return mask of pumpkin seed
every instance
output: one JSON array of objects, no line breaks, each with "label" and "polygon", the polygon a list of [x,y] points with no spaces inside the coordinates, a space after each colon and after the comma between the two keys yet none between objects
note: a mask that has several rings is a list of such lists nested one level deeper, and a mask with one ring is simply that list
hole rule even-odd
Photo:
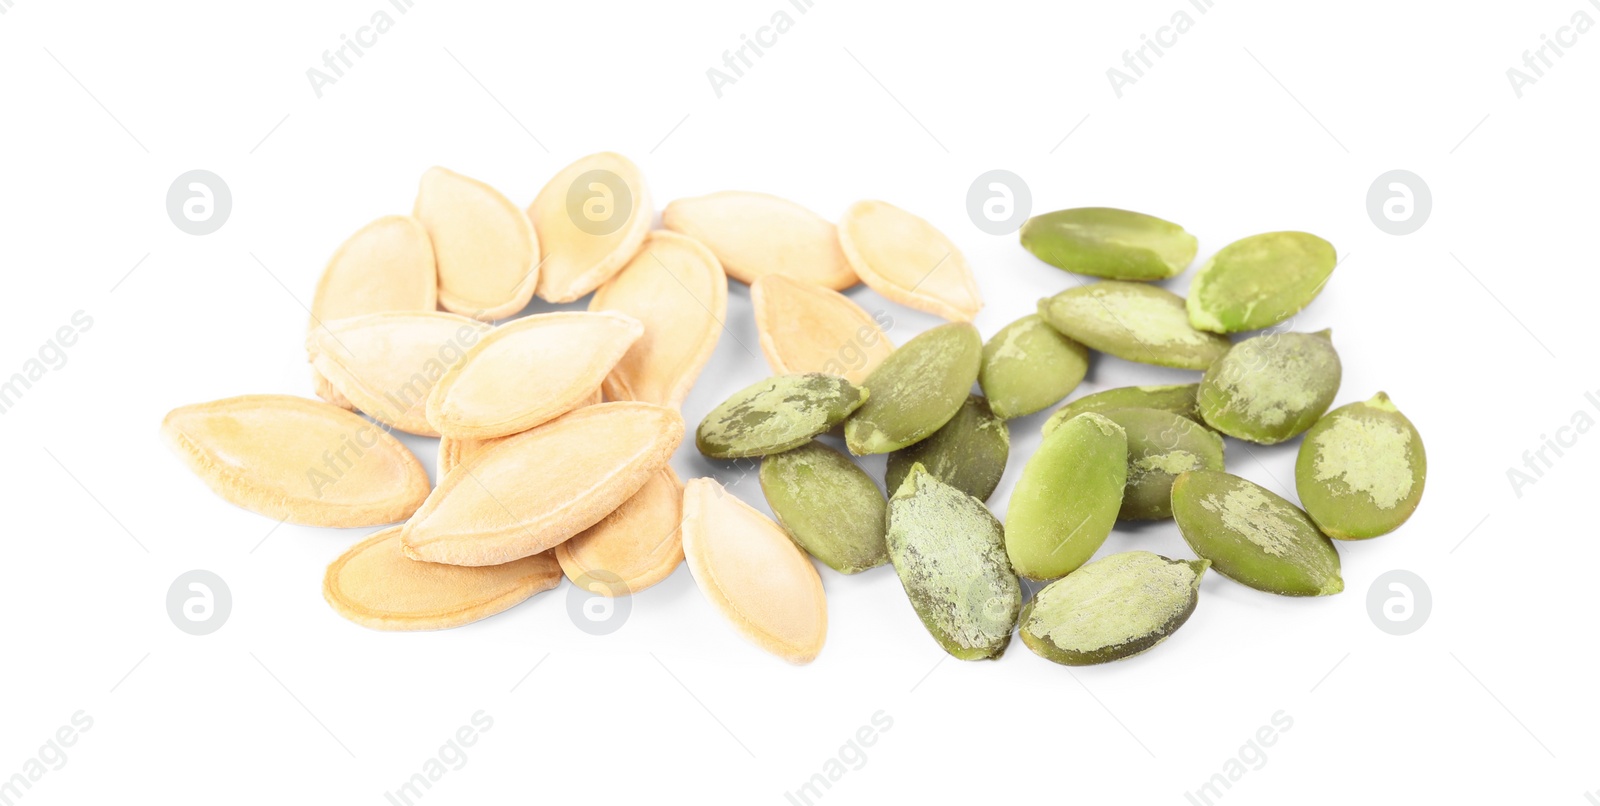
[{"label": "pumpkin seed", "polygon": [[1196,421],[1200,419],[1197,403],[1198,384],[1180,384],[1176,385],[1143,386],[1114,388],[1086,396],[1070,402],[1052,414],[1042,426],[1042,433],[1047,435],[1069,419],[1083,413],[1104,413],[1123,408],[1145,408],[1163,410]]},{"label": "pumpkin seed", "polygon": [[547,258],[540,270],[537,292],[540,298],[553,303],[572,302],[600,287],[624,267],[641,248],[655,214],[639,167],[622,155],[604,152],[582,157],[556,174],[542,189],[526,213],[533,223]]},{"label": "pumpkin seed", "polygon": [[887,546],[889,555],[911,603],[927,630],[946,652],[963,661],[999,657],[1008,645],[1021,605],[1021,587],[1007,560],[1002,527],[982,502],[941,481],[916,464],[889,501]]},{"label": "pumpkin seed", "polygon": [[779,453],[798,447],[842,422],[869,398],[868,390],[839,377],[820,373],[805,373],[767,378],[737,392],[707,414],[696,430],[696,445],[702,454],[715,459],[735,459]]},{"label": "pumpkin seed", "polygon": [[539,279],[540,244],[532,224],[525,213],[497,191],[483,183],[439,167],[430,168],[422,178],[413,214],[429,234],[437,263],[439,303],[445,310],[489,321],[516,314],[529,303]]},{"label": "pumpkin seed", "polygon": [[1178,225],[1149,215],[1112,208],[1091,207],[1062,210],[1030,218],[1021,228],[1020,235],[1023,246],[1046,263],[1074,273],[1120,280],[1160,280],[1180,274],[1192,261],[1198,248],[1197,239]]},{"label": "pumpkin seed", "polygon": [[1258,590],[1288,596],[1320,596],[1338,593],[1344,588],[1338,555],[1331,542],[1298,507],[1261,486],[1224,472],[1200,470],[1180,474],[1172,487],[1172,508],[1179,530],[1190,547],[1224,576]]},{"label": "pumpkin seed", "polygon": [[871,477],[848,457],[820,443],[814,441],[795,449],[763,458],[759,478],[764,495],[778,521],[801,548],[835,570],[850,575],[888,562],[885,538],[886,500]]},{"label": "pumpkin seed", "polygon": [[1038,412],[1062,400],[1081,382],[1088,370],[1088,348],[1062,335],[1034,313],[1004,327],[984,345],[979,381],[991,409],[1003,419],[1011,419]]},{"label": "pumpkin seed", "polygon": [[491,329],[489,325],[468,318],[444,312],[388,312],[337,320],[313,330],[306,344],[314,370],[345,398],[371,417],[406,432],[427,436],[439,436],[426,419],[426,402],[437,381],[466,354],[467,350]]},{"label": "pumpkin seed", "polygon": [[985,502],[997,487],[1006,467],[1010,444],[1009,431],[1006,422],[993,414],[987,401],[980,395],[969,395],[957,414],[934,434],[908,447],[892,452],[887,459],[886,478],[888,489],[895,490],[901,486],[912,467],[919,464],[939,480]]},{"label": "pumpkin seed", "polygon": [[1128,438],[1121,426],[1101,414],[1087,413],[1074,418],[1045,437],[1037,451],[1028,461],[1010,497],[1005,530],[1006,547],[1012,566],[1020,576],[1037,580],[1055,579],[1074,571],[1088,561],[1109,536],[1121,508],[1128,468]]},{"label": "pumpkin seed", "polygon": [[1331,331],[1325,330],[1314,334],[1292,333],[1268,333],[1238,343],[1206,371],[1198,396],[1199,411],[1208,425],[1228,435],[1262,444],[1277,444],[1304,433],[1327,410],[1338,390],[1341,378],[1341,361],[1331,342]]},{"label": "pumpkin seed", "polygon": [[553,553],[566,577],[581,588],[609,597],[638,593],[668,577],[684,558],[680,528],[684,487],[670,467],[663,467],[630,498],[599,522],[554,548]]},{"label": "pumpkin seed", "polygon": [[[436,463],[436,477],[441,479],[457,467],[468,463],[476,457],[510,436],[485,439],[469,439],[440,436]],[[597,405],[604,400],[598,390],[576,408]]]},{"label": "pumpkin seed", "polygon": [[926,221],[910,213],[881,201],[860,201],[850,207],[838,225],[839,241],[848,262],[866,285],[892,301],[954,321],[970,321],[982,307],[981,295],[966,259],[948,238]]},{"label": "pumpkin seed", "polygon": [[1304,308],[1319,294],[1338,262],[1334,247],[1324,239],[1304,232],[1271,232],[1248,237],[1227,245],[1201,266],[1191,283],[1187,305],[1188,318],[1196,329],[1218,333],[1230,333],[1267,328],[1286,320]]},{"label": "pumpkin seed", "polygon": [[1199,331],[1190,326],[1182,298],[1162,288],[1141,283],[1118,281],[1102,281],[1068,290],[1039,302],[1039,312],[1052,327],[1088,347],[1129,361],[1185,369],[1205,369],[1229,348],[1229,341],[1223,336]]},{"label": "pumpkin seed", "polygon": [[[847,297],[825,287],[776,274],[757,277],[751,285],[751,301],[762,351],[774,373],[819,372],[842,376],[859,385],[895,348],[875,318]],[[889,322],[887,314],[879,313],[880,317]]]},{"label": "pumpkin seed", "polygon": [[1162,642],[1186,622],[1196,607],[1200,581],[1211,562],[1174,560],[1145,551],[1117,553],[1088,564],[1043,588],[1024,608],[1019,622],[1022,641],[1039,656],[1063,665],[1080,666],[1110,662],[1139,654]]},{"label": "pumpkin seed", "polygon": [[844,425],[848,450],[857,455],[885,453],[906,447],[928,437],[949,421],[966,401],[981,365],[982,345],[977,329],[968,323],[960,322],[935,327],[913,338],[890,355],[865,381],[871,397]]},{"label": "pumpkin seed", "polygon": [[1385,393],[1380,392],[1370,400],[1340,407],[1318,421],[1308,432],[1300,448],[1296,466],[1297,490],[1309,516],[1325,534],[1338,539],[1366,539],[1394,531],[1412,515],[1421,500],[1426,476],[1426,457],[1422,440],[1414,425],[1397,409]]},{"label": "pumpkin seed", "polygon": [[1164,411],[1152,409],[1128,408],[1106,412],[1105,416],[1123,428],[1128,439],[1127,481],[1118,518],[1124,520],[1153,520],[1171,518],[1171,488],[1176,475],[1191,470],[1224,470],[1224,445],[1220,436],[1189,419]]},{"label": "pumpkin seed", "polygon": [[662,211],[663,228],[694,238],[707,246],[716,256],[730,277],[750,285],[762,276],[777,275],[837,290],[847,289],[860,281],[840,248],[836,226],[799,204],[760,192],[726,191],[699,197],[675,200]]}]

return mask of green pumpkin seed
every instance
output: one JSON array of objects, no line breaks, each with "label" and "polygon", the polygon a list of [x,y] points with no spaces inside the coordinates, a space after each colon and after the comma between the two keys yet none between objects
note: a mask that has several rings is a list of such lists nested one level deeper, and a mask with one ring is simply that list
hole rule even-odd
[{"label": "green pumpkin seed", "polygon": [[1091,348],[1129,361],[1185,369],[1204,370],[1231,346],[1225,337],[1192,328],[1182,298],[1162,288],[1141,283],[1118,281],[1103,281],[1071,289],[1039,302],[1039,312],[1053,328]]},{"label": "green pumpkin seed", "polygon": [[1302,310],[1319,294],[1338,262],[1335,248],[1323,238],[1303,232],[1271,232],[1245,238],[1224,247],[1199,268],[1192,282],[1187,303],[1188,318],[1196,329],[1218,333],[1230,333],[1267,328],[1282,322]]},{"label": "green pumpkin seed", "polygon": [[1263,444],[1279,444],[1308,430],[1327,409],[1336,395],[1341,381],[1341,361],[1331,342],[1331,331],[1325,330],[1314,334],[1292,333],[1270,333],[1242,341],[1208,369],[1201,384],[1197,401],[1205,423],[1227,435]]},{"label": "green pumpkin seed", "polygon": [[1121,280],[1159,280],[1177,275],[1190,265],[1197,251],[1197,240],[1180,226],[1156,217],[1120,209],[1091,207],[1057,211],[1030,218],[1020,229],[1021,244],[1044,262],[1074,273]]},{"label": "green pumpkin seed", "polygon": [[916,464],[889,502],[887,546],[889,555],[914,609],[934,639],[950,654],[965,661],[1001,656],[1009,641],[1022,603],[1021,587],[1007,560],[1002,527],[982,502],[939,480]]},{"label": "green pumpkin seed", "polygon": [[1296,466],[1297,491],[1310,517],[1325,534],[1338,539],[1366,539],[1392,532],[1413,514],[1422,496],[1426,475],[1426,457],[1422,440],[1414,425],[1395,407],[1386,394],[1380,392],[1370,400],[1340,407],[1321,419],[1307,434],[1300,448]]},{"label": "green pumpkin seed", "polygon": [[1042,426],[1042,433],[1047,435],[1069,419],[1083,413],[1104,413],[1124,408],[1143,408],[1163,410],[1196,421],[1200,420],[1197,404],[1198,384],[1144,386],[1115,388],[1085,396],[1067,404],[1052,414]]},{"label": "green pumpkin seed", "polygon": [[1127,435],[1127,479],[1118,518],[1122,520],[1157,520],[1171,517],[1171,486],[1178,474],[1192,470],[1224,470],[1224,445],[1220,436],[1189,419],[1164,411],[1153,409],[1129,408],[1107,412],[1105,416],[1122,427]]},{"label": "green pumpkin seed", "polygon": [[763,458],[759,474],[761,488],[775,516],[798,546],[838,572],[853,574],[888,562],[885,540],[886,499],[871,477],[846,455],[815,441],[796,449]]},{"label": "green pumpkin seed", "polygon": [[1040,656],[1057,663],[1072,666],[1093,665],[1122,659],[1144,652],[1163,641],[1187,621],[1197,604],[1199,583],[1211,562],[1172,560],[1143,550],[1114,554],[1094,562],[1043,588],[1024,609],[1020,618],[1020,634],[1024,643]]},{"label": "green pumpkin seed", "polygon": [[913,465],[920,464],[935,477],[980,500],[986,501],[997,486],[1004,472],[1009,453],[1010,439],[1007,424],[991,412],[988,402],[980,395],[969,395],[967,401],[952,419],[931,436],[913,445],[890,454],[887,461],[886,480],[888,489],[895,490],[901,486]]},{"label": "green pumpkin seed", "polygon": [[868,377],[863,385],[872,393],[868,400],[844,425],[848,450],[857,455],[885,453],[903,448],[928,437],[949,421],[966,401],[981,365],[982,343],[976,328],[968,322],[957,322],[935,327],[917,336],[891,353]]},{"label": "green pumpkin seed", "polygon": [[1203,470],[1180,474],[1172,488],[1172,510],[1182,536],[1196,554],[1210,561],[1217,572],[1251,588],[1287,596],[1318,596],[1335,594],[1343,590],[1339,557],[1330,540],[1320,532],[1308,516],[1292,503],[1245,479],[1222,472]]},{"label": "green pumpkin seed", "polygon": [[1114,525],[1121,506],[1127,472],[1128,441],[1123,428],[1103,415],[1088,412],[1067,422],[1046,437],[1026,465],[1010,497],[1005,528],[1006,551],[1017,574],[1030,579],[1043,580],[1062,577],[1083,565],[1103,544]]},{"label": "green pumpkin seed", "polygon": [[1086,347],[1064,336],[1035,314],[1024,317],[1004,327],[983,346],[979,383],[995,414],[1005,419],[1011,419],[1040,411],[1062,400],[1080,383],[1087,372],[1089,355]]},{"label": "green pumpkin seed", "polygon": [[696,431],[696,445],[703,454],[711,458],[730,459],[760,456],[784,451],[800,446],[842,422],[869,398],[868,390],[837,376],[819,373],[771,376],[734,394],[706,415]]}]

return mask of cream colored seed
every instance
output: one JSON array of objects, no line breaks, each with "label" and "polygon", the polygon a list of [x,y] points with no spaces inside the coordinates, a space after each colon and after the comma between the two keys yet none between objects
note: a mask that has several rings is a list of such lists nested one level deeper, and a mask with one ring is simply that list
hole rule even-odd
[{"label": "cream colored seed", "polygon": [[757,278],[751,285],[751,299],[761,348],[774,374],[820,372],[842,376],[859,385],[895,348],[873,316],[842,294],[820,285],[774,274]]},{"label": "cream colored seed", "polygon": [[464,356],[469,348],[491,329],[489,325],[445,312],[390,312],[333,321],[313,331],[306,345],[314,370],[340,394],[367,415],[403,431],[426,436],[439,436],[426,419],[425,410],[427,398],[441,376]]},{"label": "cream colored seed", "polygon": [[491,186],[436,166],[423,175],[413,213],[426,229],[432,241],[438,267],[439,303],[446,310],[488,321],[516,314],[528,304],[539,278],[540,242],[527,215]]},{"label": "cream colored seed", "polygon": [[[495,445],[516,435],[479,440],[458,438],[444,436],[440,437],[436,462],[436,477],[441,480],[458,466],[468,463]],[[581,408],[600,404],[603,400],[603,396],[598,390],[576,408]]]},{"label": "cream colored seed", "polygon": [[740,191],[726,191],[695,198],[679,199],[667,205],[662,214],[664,228],[701,240],[717,257],[730,277],[750,285],[763,276],[782,276],[836,290],[847,289],[860,281],[841,250],[835,225],[794,202],[766,194]]},{"label": "cream colored seed", "polygon": [[527,211],[548,257],[541,270],[537,295],[548,302],[572,302],[597,289],[626,265],[642,244],[653,220],[653,209],[642,175],[636,165],[619,154],[604,152],[583,157],[558,173],[543,188]]},{"label": "cream colored seed", "polygon": [[567,578],[580,587],[600,595],[619,596],[639,592],[665,579],[684,559],[680,528],[684,487],[670,467],[664,467],[632,497],[598,523],[555,548],[554,554]]},{"label": "cream colored seed", "polygon": [[962,254],[950,240],[925,220],[882,201],[862,201],[850,206],[838,226],[841,246],[850,264],[867,285],[890,300],[955,321],[970,321],[982,307],[982,299],[971,270]]}]

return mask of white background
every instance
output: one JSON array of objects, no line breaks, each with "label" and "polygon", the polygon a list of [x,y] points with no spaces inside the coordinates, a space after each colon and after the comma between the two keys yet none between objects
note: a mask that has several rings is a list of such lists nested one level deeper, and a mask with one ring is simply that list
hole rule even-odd
[{"label": "white background", "polygon": [[[818,803],[1058,800],[1181,804],[1280,711],[1294,722],[1218,803],[1580,803],[1600,786],[1593,692],[1596,436],[1584,436],[1518,497],[1505,473],[1581,410],[1592,416],[1596,214],[1595,101],[1600,32],[1588,31],[1519,100],[1505,73],[1589,2],[1288,4],[1222,0],[1203,15],[1183,0],[1132,3],[870,4],[820,0],[803,16],[782,0],[737,3],[469,4],[421,0],[319,100],[304,73],[388,0],[270,3],[14,1],[0,18],[0,258],[9,291],[0,374],[16,372],[79,309],[94,319],[66,358],[2,416],[6,508],[0,776],[15,774],[80,709],[94,723],[24,798],[28,804],[112,801],[381,803],[481,709],[494,723],[423,803],[598,802],[782,803],[880,711],[894,722]],[[698,593],[686,568],[636,598],[622,630],[595,637],[568,617],[568,584],[489,621],[437,634],[374,633],[337,617],[319,596],[324,566],[366,532],[283,526],[214,498],[157,440],[158,422],[174,406],[256,391],[311,395],[301,341],[315,279],[346,235],[380,214],[408,211],[419,175],[435,163],[490,182],[523,205],[566,162],[608,148],[637,160],[658,202],[735,187],[786,195],[832,218],[857,198],[882,198],[927,217],[963,248],[988,302],[976,322],[986,336],[1076,281],[967,219],[966,189],[979,173],[1002,167],[1028,180],[1037,212],[1085,204],[1128,207],[1176,220],[1200,238],[1200,261],[1235,238],[1276,228],[1313,230],[1335,243],[1345,262],[1296,328],[1332,328],[1346,371],[1336,406],[1386,390],[1423,432],[1432,470],[1420,511],[1397,534],[1341,548],[1347,591],[1325,600],[1284,600],[1208,575],[1195,616],[1166,644],[1133,660],[1081,670],[1052,665],[1016,643],[998,663],[948,660],[922,629],[889,567],[847,578],[823,568],[831,633],[817,662],[793,668],[742,641]],[[727,394],[764,375],[745,286],[731,286],[726,335],[683,411],[691,426]],[[223,576],[235,599],[230,620],[210,637],[187,636],[168,621],[164,595],[176,575],[199,567]],[[231,220],[209,237],[180,233],[164,211],[168,184],[194,167],[222,175],[235,198]],[[1433,215],[1415,235],[1388,236],[1367,218],[1367,186],[1394,167],[1416,172],[1432,187]],[[1415,571],[1431,589],[1433,615],[1418,633],[1396,638],[1374,627],[1365,600],[1373,579],[1392,568]],[[1105,72],[1183,8],[1195,25],[1119,100]],[[719,99],[705,73],[783,8],[795,26]],[[1229,469],[1291,496],[1294,449],[1230,443]],[[1099,357],[1079,391],[1197,377]],[[1190,557],[1171,522],[1116,532],[1101,553],[1139,548]],[[1041,415],[1012,422],[1013,461],[992,504],[998,512],[1037,438]],[[851,298],[892,315],[897,344],[936,322],[858,287]],[[684,446],[673,463],[685,478],[721,471]],[[435,441],[405,439],[431,469]],[[731,489],[764,507],[753,477]]]}]

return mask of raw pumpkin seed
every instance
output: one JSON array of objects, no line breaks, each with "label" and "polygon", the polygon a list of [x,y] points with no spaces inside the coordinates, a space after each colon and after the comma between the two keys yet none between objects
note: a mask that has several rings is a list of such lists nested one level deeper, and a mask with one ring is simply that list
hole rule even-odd
[{"label": "raw pumpkin seed", "polygon": [[1303,232],[1271,232],[1245,238],[1226,246],[1201,266],[1191,283],[1187,305],[1187,316],[1196,329],[1218,333],[1230,333],[1267,328],[1285,321],[1308,305],[1321,291],[1338,262],[1334,247],[1322,238]]},{"label": "raw pumpkin seed", "polygon": [[604,152],[583,157],[557,173],[543,188],[526,212],[534,225],[547,258],[540,269],[537,293],[540,298],[553,303],[572,302],[597,289],[623,268],[639,250],[648,233],[655,213],[642,175],[635,164],[622,155]]},{"label": "raw pumpkin seed", "polygon": [[1045,323],[1042,317],[1032,314],[1009,324],[994,335],[984,346],[979,381],[993,413],[1004,419],[1012,419],[1040,411],[1062,400],[1081,382],[1088,370],[1088,349]]},{"label": "raw pumpkin seed", "polygon": [[1186,622],[1196,607],[1200,581],[1211,562],[1172,560],[1143,550],[1114,554],[1088,564],[1043,588],[1024,609],[1019,622],[1022,641],[1039,656],[1063,665],[1080,666],[1110,662],[1139,654],[1162,642]]},{"label": "raw pumpkin seed", "polygon": [[935,327],[917,336],[893,352],[864,382],[871,394],[868,400],[844,425],[848,450],[857,455],[887,453],[915,443],[933,434],[953,417],[967,399],[981,365],[982,345],[977,329],[967,322],[957,322]]},{"label": "raw pumpkin seed", "polygon": [[869,399],[868,391],[840,377],[819,373],[805,373],[767,378],[735,393],[707,414],[696,430],[696,445],[702,454],[715,459],[733,459],[767,455],[793,449],[836,426]]},{"label": "raw pumpkin seed", "polygon": [[1173,385],[1143,386],[1114,388],[1086,396],[1070,402],[1052,414],[1042,426],[1042,433],[1047,435],[1069,419],[1083,413],[1104,413],[1123,408],[1145,408],[1163,410],[1196,421],[1200,420],[1197,404],[1198,383]]},{"label": "raw pumpkin seed", "polygon": [[1128,441],[1127,480],[1118,517],[1122,520],[1157,520],[1171,517],[1171,486],[1177,475],[1190,470],[1224,470],[1224,446],[1221,437],[1191,420],[1168,412],[1154,409],[1128,408],[1106,412],[1104,416],[1123,427]]},{"label": "raw pumpkin seed", "polygon": [[1202,332],[1191,327],[1182,298],[1162,288],[1142,283],[1118,281],[1102,281],[1068,290],[1039,302],[1039,312],[1052,327],[1088,347],[1129,361],[1185,369],[1204,370],[1228,349],[1230,343],[1224,336]]},{"label": "raw pumpkin seed", "polygon": [[1120,280],[1140,281],[1165,279],[1180,274],[1192,261],[1198,248],[1197,239],[1178,225],[1149,215],[1117,209],[1092,207],[1062,210],[1030,218],[1021,228],[1020,235],[1023,246],[1046,263],[1074,273]]},{"label": "raw pumpkin seed", "polygon": [[1382,391],[1369,400],[1340,407],[1321,419],[1308,432],[1300,448],[1296,466],[1297,491],[1309,515],[1325,534],[1338,539],[1363,539],[1383,535],[1399,527],[1413,514],[1422,496],[1426,475],[1426,456],[1419,432]]},{"label": "raw pumpkin seed", "polygon": [[981,296],[971,270],[964,257],[948,238],[926,221],[910,213],[881,201],[861,201],[851,206],[838,224],[838,235],[843,252],[853,269],[870,288],[892,301],[954,321],[970,321],[982,306]]},{"label": "raw pumpkin seed", "polygon": [[1287,596],[1318,596],[1336,594],[1344,589],[1338,555],[1331,542],[1299,508],[1261,486],[1224,472],[1201,470],[1180,474],[1172,488],[1172,510],[1182,536],[1196,554],[1210,561],[1219,573],[1251,588]]},{"label": "raw pumpkin seed", "polygon": [[518,313],[529,303],[539,279],[540,245],[533,226],[525,213],[489,185],[436,166],[423,174],[413,214],[428,232],[437,262],[439,303],[445,310],[489,321]]},{"label": "raw pumpkin seed", "polygon": [[848,457],[820,443],[814,441],[793,450],[764,457],[758,476],[764,495],[778,521],[800,547],[836,571],[850,575],[888,562],[885,538],[886,500],[872,478]]},{"label": "raw pumpkin seed", "polygon": [[684,487],[670,467],[663,467],[630,498],[599,522],[554,548],[553,553],[566,577],[579,587],[604,596],[612,597],[640,592],[665,579],[684,558],[680,528]]},{"label": "raw pumpkin seed", "polygon": [[1314,333],[1268,333],[1238,343],[1206,371],[1199,390],[1198,405],[1205,423],[1225,434],[1261,444],[1277,444],[1304,433],[1327,410],[1338,390],[1341,378],[1341,361],[1331,342],[1331,330]]},{"label": "raw pumpkin seed", "polygon": [[[466,439],[441,436],[436,461],[436,477],[440,479],[459,466],[466,464],[510,436],[485,439]],[[576,407],[580,408],[599,404],[604,401],[602,395],[597,391]]]},{"label": "raw pumpkin seed", "polygon": [[860,281],[841,250],[836,226],[801,205],[769,194],[739,191],[725,191],[704,196],[673,201],[662,212],[663,227],[696,239],[707,246],[716,256],[730,277],[751,285],[762,276],[777,275],[842,291]]},{"label": "raw pumpkin seed", "polygon": [[1072,419],[1045,437],[1037,451],[1028,461],[1010,497],[1005,528],[1006,549],[1013,567],[1020,576],[1037,580],[1055,579],[1074,571],[1088,561],[1109,536],[1121,508],[1128,468],[1128,438],[1122,427],[1101,414],[1087,413]]},{"label": "raw pumpkin seed", "polygon": [[886,481],[888,489],[895,490],[901,486],[913,466],[920,465],[939,480],[985,502],[997,487],[1006,467],[1010,445],[1009,430],[1005,422],[991,412],[987,401],[980,395],[970,395],[957,414],[934,434],[908,447],[892,452],[887,460]]},{"label": "raw pumpkin seed", "polygon": [[[761,348],[773,373],[821,372],[842,376],[859,385],[894,350],[894,346],[880,326],[879,320],[842,294],[819,285],[776,274],[757,277],[751,285],[751,301]],[[887,314],[879,313],[879,317],[888,322]]]},{"label": "raw pumpkin seed", "polygon": [[312,366],[339,394],[371,417],[406,432],[427,436],[439,436],[426,417],[426,402],[437,381],[469,351],[491,326],[468,318],[444,312],[388,312],[337,320],[313,330],[306,343]]}]

